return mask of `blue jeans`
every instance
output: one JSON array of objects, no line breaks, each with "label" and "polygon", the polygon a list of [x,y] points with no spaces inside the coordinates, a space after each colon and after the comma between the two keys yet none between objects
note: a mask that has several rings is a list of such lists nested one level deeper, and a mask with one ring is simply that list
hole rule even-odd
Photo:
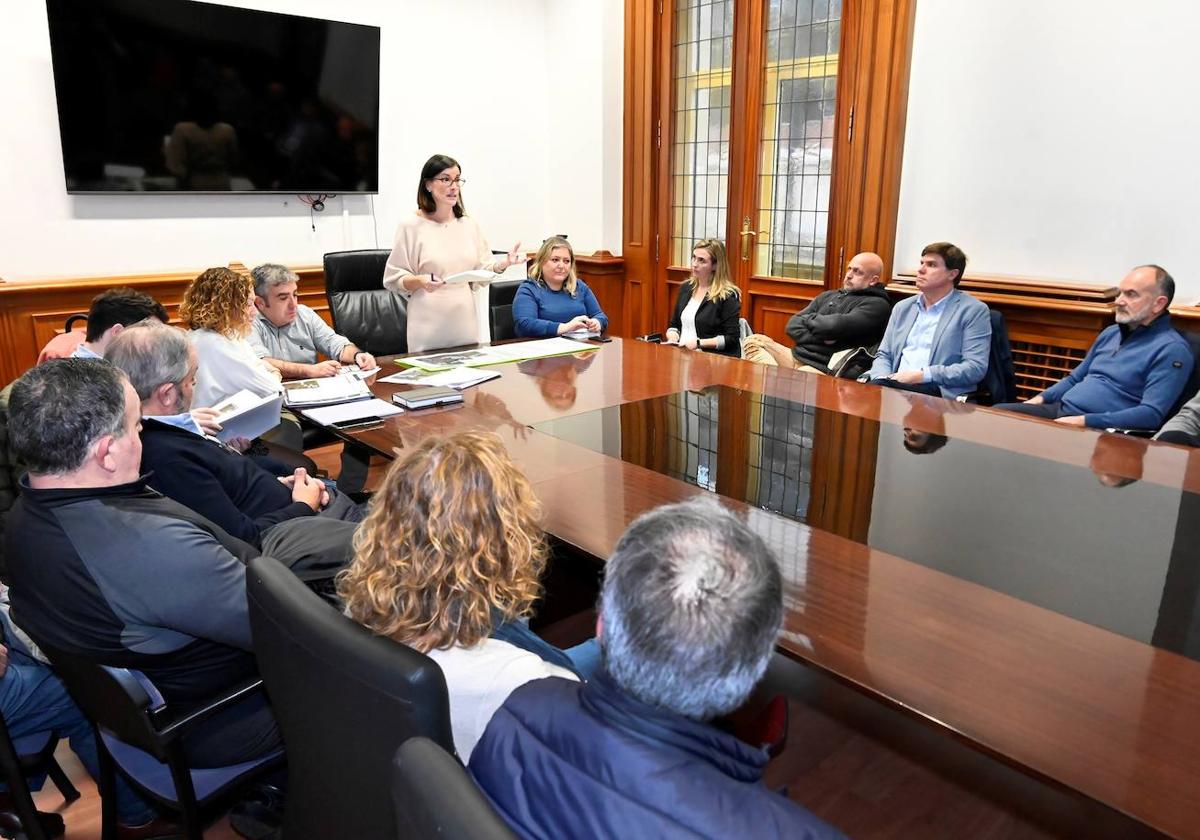
[{"label": "blue jeans", "polygon": [[[8,668],[0,680],[0,707],[12,739],[48,730],[69,739],[70,747],[93,778],[97,780],[99,773],[98,755],[93,728],[72,700],[63,685],[47,666],[10,648]],[[158,812],[131,789],[118,773],[116,788],[116,807],[119,821],[126,825],[141,825],[155,818]]]}]

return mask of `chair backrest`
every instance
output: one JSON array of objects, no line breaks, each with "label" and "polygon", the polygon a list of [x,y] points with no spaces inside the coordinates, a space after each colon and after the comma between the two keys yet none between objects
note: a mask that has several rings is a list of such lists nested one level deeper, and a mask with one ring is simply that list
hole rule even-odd
[{"label": "chair backrest", "polygon": [[1011,347],[1004,318],[999,310],[989,308],[991,331],[988,368],[983,379],[976,388],[981,393],[979,402],[989,405],[1016,401],[1016,388]]},{"label": "chair backrest", "polygon": [[515,327],[512,311],[512,306],[517,290],[524,281],[523,277],[513,279],[497,280],[489,285],[490,324],[492,341],[497,341],[515,338]]},{"label": "chair backrest", "polygon": [[395,756],[392,793],[399,836],[417,838],[442,838],[446,840],[513,840],[516,836],[508,827],[461,765],[437,744],[423,737],[415,737],[402,744]]},{"label": "chair backrest", "polygon": [[1192,352],[1194,363],[1192,372],[1172,410],[1164,420],[1174,417],[1182,407],[1200,392],[1200,334],[1179,330],[1180,333],[1187,342]]},{"label": "chair backrest", "polygon": [[402,297],[383,288],[382,283],[389,251],[382,249],[369,249],[326,253],[323,260],[327,296],[335,331],[347,337],[360,348],[376,355],[407,353],[407,326],[406,303]]},{"label": "chair backrest", "polygon": [[742,341],[754,333],[747,319],[743,318],[739,318],[739,336]]},{"label": "chair backrest", "polygon": [[154,711],[163,706],[162,696],[142,675],[130,670],[100,665],[87,659],[59,650],[39,639],[38,645],[50,660],[53,668],[87,718],[121,741],[144,751],[165,762],[168,757],[166,744],[160,736],[152,718]]},{"label": "chair backrest", "polygon": [[389,769],[397,748],[407,739],[422,734],[453,751],[445,676],[433,660],[399,643],[375,635],[324,602],[277,560],[263,556],[252,559],[247,577],[248,602],[255,652],[281,730],[288,758],[289,782],[284,831],[285,837],[395,837],[395,823],[389,804]]}]

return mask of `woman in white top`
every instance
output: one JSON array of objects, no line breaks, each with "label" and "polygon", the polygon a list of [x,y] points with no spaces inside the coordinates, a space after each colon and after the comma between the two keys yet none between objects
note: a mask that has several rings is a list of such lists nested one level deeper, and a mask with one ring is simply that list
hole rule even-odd
[{"label": "woman in white top", "polygon": [[[280,374],[256,355],[247,340],[257,313],[252,280],[227,268],[209,268],[194,279],[185,292],[179,312],[182,321],[191,331],[190,336],[199,362],[193,399],[195,405],[216,406],[224,399],[242,390],[249,390],[262,397],[281,392]],[[262,437],[297,451],[303,447],[302,433],[296,419],[288,413],[277,428]]]},{"label": "woman in white top", "polygon": [[530,613],[541,592],[540,578],[548,553],[538,521],[539,508],[529,483],[512,462],[497,437],[479,432],[464,432],[447,438],[427,437],[392,466],[372,501],[371,511],[355,536],[355,560],[338,578],[337,588],[348,615],[374,632],[401,642],[431,657],[443,670],[448,689],[452,733],[458,754],[465,764],[492,716],[513,690],[529,681],[550,676],[577,679],[569,669],[548,663],[531,651],[491,636],[501,623],[517,621]]},{"label": "woman in white top", "polygon": [[740,291],[733,281],[723,243],[715,239],[705,239],[694,244],[691,264],[692,274],[688,281],[682,284],[670,322],[662,343],[736,356],[740,355]]},{"label": "woman in white top", "polygon": [[384,274],[384,287],[408,298],[408,348],[410,353],[478,343],[480,331],[470,284],[445,284],[445,278],[465,271],[484,269],[499,273],[522,259],[518,255],[519,242],[506,256],[494,257],[476,222],[466,214],[460,190],[465,183],[458,162],[449,156],[436,154],[424,164],[418,185],[416,213],[400,223]]}]

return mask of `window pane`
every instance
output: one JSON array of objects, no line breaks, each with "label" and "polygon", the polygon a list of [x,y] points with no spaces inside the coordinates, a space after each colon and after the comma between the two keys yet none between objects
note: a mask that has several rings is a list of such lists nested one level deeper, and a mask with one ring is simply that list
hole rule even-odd
[{"label": "window pane", "polygon": [[841,2],[826,0],[765,0],[765,42],[769,45],[764,66],[762,166],[758,228],[769,231],[756,248],[755,273],[781,277],[820,279],[824,271],[829,202],[829,177],[833,153],[838,40],[840,36]]},{"label": "window pane", "polygon": [[668,254],[671,265],[688,265],[692,242],[709,237],[724,238],[726,213],[730,126],[730,74],[734,4],[733,0],[677,0],[672,41],[676,51],[672,121],[673,150],[672,238]]}]

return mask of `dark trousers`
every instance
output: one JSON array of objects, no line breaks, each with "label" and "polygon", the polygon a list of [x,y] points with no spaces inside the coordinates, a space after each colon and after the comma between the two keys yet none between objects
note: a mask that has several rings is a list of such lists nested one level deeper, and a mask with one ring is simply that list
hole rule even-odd
[{"label": "dark trousers", "polygon": [[910,384],[897,381],[893,379],[885,378],[871,379],[871,384],[934,396],[942,396],[941,391],[939,386],[934,383],[916,383]]},{"label": "dark trousers", "polygon": [[1161,433],[1156,439],[1160,441],[1170,443],[1193,447],[1200,447],[1200,436],[1194,435],[1182,431],[1174,430]]},{"label": "dark trousers", "polygon": [[184,738],[183,745],[190,766],[197,768],[220,767],[246,762],[275,752],[283,748],[282,739],[271,709],[263,691],[257,691],[241,702],[218,713],[199,725]]},{"label": "dark trousers", "polygon": [[1062,402],[1056,402],[1036,404],[1019,403],[1004,403],[995,405],[994,408],[1049,419],[1056,419],[1063,414]]}]

